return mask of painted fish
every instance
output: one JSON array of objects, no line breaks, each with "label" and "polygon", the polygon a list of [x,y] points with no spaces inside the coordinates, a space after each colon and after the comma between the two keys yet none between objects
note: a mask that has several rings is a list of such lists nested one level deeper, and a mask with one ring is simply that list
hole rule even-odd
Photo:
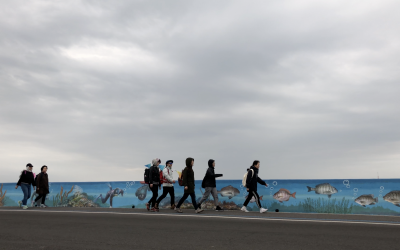
[{"label": "painted fish", "polygon": [[[254,203],[256,200],[254,196],[253,196],[251,200],[250,199],[250,203]],[[260,201],[263,200],[263,196],[260,196]],[[244,197],[247,199],[248,196]]]},{"label": "painted fish", "polygon": [[355,202],[363,206],[364,207],[366,207],[366,205],[374,205],[378,202],[378,198],[374,198],[374,195],[372,194],[368,194],[370,195],[362,195],[355,199]]},{"label": "painted fish", "polygon": [[139,198],[138,199],[142,201],[146,198],[147,194],[147,191],[150,191],[150,189],[148,185],[143,185],[143,186],[137,189],[135,193],[135,196]]},{"label": "painted fish", "polygon": [[230,199],[239,194],[240,194],[240,191],[236,188],[232,187],[234,186],[229,185],[229,186],[222,188],[220,191],[216,192],[221,195],[223,197],[228,197]]},{"label": "painted fish", "polygon": [[296,193],[295,191],[292,195],[289,190],[282,188],[280,190],[273,195],[273,198],[277,200],[282,203],[284,202],[282,201],[289,201],[290,197],[297,198],[295,197]]},{"label": "painted fish", "polygon": [[383,198],[384,200],[393,204],[396,206],[400,207],[400,191],[396,190],[394,191],[392,191],[386,194]]},{"label": "painted fish", "polygon": [[321,194],[328,195],[328,198],[331,198],[331,195],[336,193],[339,191],[334,187],[332,186],[328,183],[322,183],[324,184],[319,184],[314,188],[307,186],[308,190],[308,192],[315,191],[316,194]]}]

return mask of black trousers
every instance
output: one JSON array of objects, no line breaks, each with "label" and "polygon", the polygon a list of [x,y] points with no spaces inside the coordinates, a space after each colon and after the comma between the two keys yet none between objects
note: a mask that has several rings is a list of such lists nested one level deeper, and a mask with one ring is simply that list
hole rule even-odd
[{"label": "black trousers", "polygon": [[42,199],[41,204],[45,204],[45,201],[47,194],[39,194],[39,195],[35,200],[36,203],[39,199]]},{"label": "black trousers", "polygon": [[198,207],[197,206],[196,199],[194,191],[193,193],[184,193],[183,197],[182,197],[178,203],[177,208],[181,208],[180,207],[184,201],[188,198],[189,194],[191,196],[192,202],[193,205],[195,210],[197,210]]},{"label": "black trousers", "polygon": [[258,193],[256,192],[258,191],[249,190],[249,194],[245,202],[244,202],[243,206],[247,206],[250,201],[253,197],[255,197],[255,201],[258,207],[261,208],[260,198]]},{"label": "black trousers", "polygon": [[155,205],[158,195],[158,189],[159,185],[157,184],[153,184],[153,187],[151,188],[149,183],[149,186],[153,194],[151,199],[147,202],[149,203],[151,207],[155,207]]},{"label": "black trousers", "polygon": [[171,200],[171,206],[175,204],[175,197],[174,192],[174,188],[173,186],[171,187],[163,187],[163,194],[157,199],[156,203],[159,204],[160,204],[160,202],[168,195],[166,194],[170,194]]}]

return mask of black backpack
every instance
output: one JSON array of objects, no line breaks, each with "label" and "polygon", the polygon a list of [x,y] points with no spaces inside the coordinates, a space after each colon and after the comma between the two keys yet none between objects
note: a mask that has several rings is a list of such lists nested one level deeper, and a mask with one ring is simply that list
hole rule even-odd
[{"label": "black backpack", "polygon": [[144,172],[144,181],[147,185],[149,182],[150,168],[146,168]]}]

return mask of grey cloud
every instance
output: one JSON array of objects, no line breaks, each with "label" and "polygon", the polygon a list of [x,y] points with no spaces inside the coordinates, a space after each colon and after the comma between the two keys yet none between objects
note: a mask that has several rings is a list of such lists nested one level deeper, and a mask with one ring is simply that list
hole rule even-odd
[{"label": "grey cloud", "polygon": [[316,1],[308,1],[301,4],[294,1],[244,3],[239,1],[228,4],[180,1],[160,3],[138,1],[109,3],[93,1],[54,2],[40,1],[33,3],[14,1],[0,11],[0,103],[1,145],[0,154],[1,182],[13,182],[17,171],[28,162],[50,165],[52,181],[138,180],[142,178],[142,167],[156,157],[175,160],[176,169],[183,168],[185,158],[190,156],[196,158],[196,178],[202,178],[207,159],[214,158],[224,177],[238,179],[255,158],[262,161],[262,177],[269,178],[374,178],[377,172],[388,178],[400,174],[395,167],[398,163],[399,131],[398,106],[399,52],[398,3],[394,1],[375,3],[334,1],[322,4]]}]

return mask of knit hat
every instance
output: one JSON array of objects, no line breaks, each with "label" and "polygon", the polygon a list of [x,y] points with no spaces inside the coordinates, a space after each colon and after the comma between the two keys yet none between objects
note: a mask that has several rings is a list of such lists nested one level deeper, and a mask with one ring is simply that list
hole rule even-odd
[{"label": "knit hat", "polygon": [[161,163],[161,160],[158,158],[156,158],[152,160],[152,165],[154,166],[157,162],[160,163]]},{"label": "knit hat", "polygon": [[212,159],[211,158],[208,162],[208,166],[210,167],[214,167],[213,166],[212,164],[216,161]]},{"label": "knit hat", "polygon": [[29,163],[25,166],[28,167],[32,167],[34,166],[30,163]]},{"label": "knit hat", "polygon": [[191,162],[195,160],[194,159],[189,157],[189,158],[186,159],[186,167],[191,168],[192,168]]},{"label": "knit hat", "polygon": [[173,160],[167,160],[166,163],[166,165],[171,164],[173,164]]}]

